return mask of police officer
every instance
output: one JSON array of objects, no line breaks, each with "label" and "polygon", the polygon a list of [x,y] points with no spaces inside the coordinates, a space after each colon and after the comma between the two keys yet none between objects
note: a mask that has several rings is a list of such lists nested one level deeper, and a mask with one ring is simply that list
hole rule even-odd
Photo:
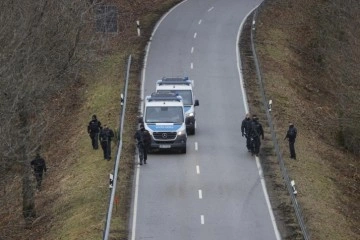
[{"label": "police officer", "polygon": [[102,123],[98,120],[97,119],[96,115],[94,115],[93,114],[92,119],[89,123],[87,130],[91,139],[93,149],[98,149],[98,144],[99,134],[102,127],[101,124]]},{"label": "police officer", "polygon": [[249,152],[251,152],[251,139],[250,135],[251,123],[251,118],[249,113],[247,113],[245,118],[242,122],[241,127],[242,137],[246,136],[246,146]]},{"label": "police officer", "polygon": [[110,129],[109,129],[107,125],[103,125],[105,126],[101,129],[99,137],[100,137],[100,140],[104,155],[104,159],[109,160],[111,159],[111,141],[114,136],[114,132]]},{"label": "police officer", "polygon": [[289,123],[289,127],[285,137],[284,140],[288,139],[289,143],[290,154],[290,158],[296,160],[296,156],[294,144],[295,144],[295,140],[297,135],[297,129],[295,128],[293,123]]},{"label": "police officer", "polygon": [[40,154],[36,154],[36,155],[35,159],[32,160],[30,164],[34,171],[35,179],[36,177],[37,184],[36,188],[39,190],[40,190],[42,181],[43,173],[47,171],[45,160],[41,157],[40,158]]},{"label": "police officer", "polygon": [[251,151],[253,156],[254,154],[257,156],[258,156],[260,149],[261,142],[260,137],[261,135],[263,141],[264,139],[264,133],[262,125],[258,121],[258,117],[255,115],[254,114],[251,123],[250,133],[251,141]]},{"label": "police officer", "polygon": [[149,132],[145,129],[144,124],[140,124],[140,129],[136,131],[134,137],[137,141],[137,145],[139,152],[140,164],[141,166],[144,160],[144,164],[148,163],[147,162],[147,154],[149,150],[151,143],[151,137]]}]

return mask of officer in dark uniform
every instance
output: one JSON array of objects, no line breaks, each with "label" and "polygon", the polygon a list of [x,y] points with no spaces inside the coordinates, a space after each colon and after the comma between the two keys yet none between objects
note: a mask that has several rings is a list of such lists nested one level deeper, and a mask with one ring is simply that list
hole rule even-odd
[{"label": "officer in dark uniform", "polygon": [[100,140],[104,155],[104,159],[109,160],[111,159],[111,141],[114,136],[114,132],[110,129],[109,129],[107,125],[104,125],[100,132]]},{"label": "officer in dark uniform", "polygon": [[296,156],[294,144],[295,144],[295,140],[297,135],[297,129],[295,128],[293,123],[290,123],[289,126],[289,128],[285,137],[284,140],[287,139],[288,139],[289,143],[290,154],[290,158],[296,160]]},{"label": "officer in dark uniform", "polygon": [[264,133],[262,125],[258,122],[258,117],[255,115],[254,114],[251,123],[250,135],[252,144],[251,145],[251,151],[253,156],[254,154],[257,156],[258,156],[260,149],[261,142],[260,137],[261,135],[263,141],[264,139]]},{"label": "officer in dark uniform", "polygon": [[249,152],[251,152],[251,139],[250,135],[251,123],[251,118],[249,113],[247,113],[245,118],[242,122],[241,127],[242,137],[246,136],[246,146]]},{"label": "officer in dark uniform", "polygon": [[144,160],[144,164],[148,163],[147,162],[147,154],[149,150],[151,143],[151,137],[149,132],[145,129],[144,124],[140,124],[140,129],[136,131],[134,137],[137,141],[137,145],[139,152],[140,164],[141,166]]},{"label": "officer in dark uniform", "polygon": [[36,154],[36,155],[35,159],[32,160],[30,164],[34,171],[35,179],[36,177],[37,184],[36,188],[39,190],[40,190],[42,181],[43,173],[47,171],[45,160],[41,157],[40,158],[40,154]]},{"label": "officer in dark uniform", "polygon": [[102,123],[98,120],[97,119],[96,115],[93,115],[92,118],[92,120],[90,121],[88,126],[87,129],[88,132],[92,142],[92,145],[93,149],[98,149],[99,134],[102,127],[101,124]]}]

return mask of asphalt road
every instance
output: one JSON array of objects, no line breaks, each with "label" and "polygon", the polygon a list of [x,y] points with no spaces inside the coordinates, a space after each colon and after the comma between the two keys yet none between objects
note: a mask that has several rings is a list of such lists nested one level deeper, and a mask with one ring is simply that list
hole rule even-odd
[{"label": "asphalt road", "polygon": [[180,240],[195,239],[213,240],[224,239],[229,240],[236,239],[263,240],[280,239],[267,198],[257,160],[248,153],[245,146],[245,139],[241,137],[241,122],[246,112],[239,74],[236,48],[240,25],[248,13],[262,1],[259,0],[189,0],[180,4],[166,15],[157,27],[148,49],[144,71],[144,80],[143,91],[146,96],[155,91],[155,82],[162,77],[187,76],[195,81],[195,94],[201,105],[196,108],[197,127],[195,136],[189,136],[187,146],[187,154],[151,154],[148,158],[148,164],[137,168],[130,239]]}]

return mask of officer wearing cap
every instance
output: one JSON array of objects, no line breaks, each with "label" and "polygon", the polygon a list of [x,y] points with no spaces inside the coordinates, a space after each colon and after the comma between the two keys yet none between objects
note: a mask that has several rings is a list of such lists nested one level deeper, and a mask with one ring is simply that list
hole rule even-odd
[{"label": "officer wearing cap", "polygon": [[261,135],[263,141],[264,139],[264,133],[262,125],[258,121],[258,117],[255,115],[254,114],[251,123],[250,133],[251,143],[251,151],[253,156],[254,154],[257,156],[258,156],[260,149],[261,142],[260,137]]},{"label": "officer wearing cap", "polygon": [[137,142],[137,146],[139,151],[140,165],[148,163],[147,162],[147,154],[150,148],[151,142],[151,137],[149,132],[145,129],[144,124],[140,124],[140,126],[139,130],[136,131],[134,137],[135,138]]},{"label": "officer wearing cap", "polygon": [[289,142],[290,158],[296,160],[296,156],[294,144],[295,144],[295,140],[297,136],[297,130],[294,125],[293,123],[289,123],[289,127],[285,137],[284,140],[287,139],[288,139]]},{"label": "officer wearing cap", "polygon": [[109,160],[111,159],[111,141],[114,136],[114,132],[106,125],[104,125],[104,126],[100,132],[100,140],[104,155],[104,159]]},{"label": "officer wearing cap", "polygon": [[243,119],[241,127],[242,137],[246,136],[246,146],[249,152],[251,152],[251,139],[250,135],[251,123],[251,117],[249,113],[247,113],[244,120]]},{"label": "officer wearing cap", "polygon": [[35,158],[32,160],[30,164],[34,171],[34,173],[37,183],[36,187],[39,191],[40,190],[43,176],[43,173],[47,171],[45,160],[41,157],[39,153],[37,153]]},{"label": "officer wearing cap", "polygon": [[94,114],[92,117],[92,119],[89,123],[87,129],[88,132],[91,139],[93,149],[98,149],[99,134],[102,128],[101,123],[97,118],[98,117]]}]

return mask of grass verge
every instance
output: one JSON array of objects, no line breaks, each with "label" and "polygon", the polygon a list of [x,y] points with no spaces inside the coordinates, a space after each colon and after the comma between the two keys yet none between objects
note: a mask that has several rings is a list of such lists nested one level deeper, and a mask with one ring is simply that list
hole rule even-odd
[{"label": "grass verge", "polygon": [[[358,206],[358,195],[349,193],[348,188],[357,180],[347,177],[352,170],[347,165],[356,165],[356,157],[342,150],[339,146],[333,145],[330,134],[320,134],[326,129],[332,129],[334,125],[329,125],[329,121],[321,121],[328,118],[328,105],[333,101],[332,95],[323,94],[313,87],[326,84],[328,89],[335,88],[331,83],[313,73],[318,72],[318,68],[308,71],[312,67],[304,60],[304,53],[299,50],[313,38],[307,29],[312,28],[312,19],[305,12],[315,6],[299,3],[285,3],[281,1],[269,1],[261,11],[257,22],[256,45],[261,66],[267,99],[272,99],[273,103],[272,114],[275,125],[276,133],[290,178],[296,181],[298,193],[297,199],[302,207],[306,223],[311,235],[312,239],[337,239],[342,240],[359,238],[358,221],[355,215],[347,210],[350,206]],[[293,161],[289,158],[288,145],[283,139],[289,122],[294,122],[298,130],[298,136],[296,144],[297,160]],[[270,183],[275,191],[277,186],[281,185],[281,179],[276,178],[278,170],[275,159],[270,156],[266,155],[263,160]],[[253,100],[258,90],[256,84],[248,83],[249,93],[252,97],[248,98]],[[251,101],[252,111],[264,111],[263,104]],[[291,233],[291,228],[287,228],[286,239],[301,239],[301,235]],[[283,206],[281,198],[277,197],[278,203],[275,207]],[[290,225],[297,224],[292,221]],[[342,181],[348,179],[347,183]],[[356,207],[352,210],[357,211]]]},{"label": "grass verge", "polygon": [[[102,238],[109,197],[108,181],[109,173],[113,172],[114,161],[109,162],[103,159],[101,150],[93,151],[86,130],[86,125],[92,114],[96,114],[102,123],[117,131],[119,127],[120,95],[124,88],[124,81],[128,54],[132,55],[132,62],[128,90],[128,94],[123,135],[122,139],[123,145],[121,156],[115,203],[111,225],[110,239],[128,239],[128,220],[131,203],[132,181],[134,169],[134,156],[135,150],[133,134],[137,126],[137,122],[140,88],[140,73],[142,66],[144,49],[152,29],[156,22],[164,12],[178,2],[178,0],[158,0],[155,6],[152,1],[145,1],[142,9],[153,8],[152,12],[139,11],[143,13],[139,18],[142,24],[142,37],[134,38],[131,44],[128,39],[124,40],[125,48],[116,50],[107,56],[95,69],[96,74],[88,75],[85,93],[84,102],[79,112],[74,116],[75,120],[72,129],[78,129],[68,142],[71,147],[65,169],[66,173],[58,183],[56,194],[58,198],[52,207],[55,214],[54,224],[50,233],[46,235],[46,239],[98,239]],[[113,160],[116,155],[116,143],[113,142],[112,154]],[[129,34],[133,30],[129,29]]]}]

